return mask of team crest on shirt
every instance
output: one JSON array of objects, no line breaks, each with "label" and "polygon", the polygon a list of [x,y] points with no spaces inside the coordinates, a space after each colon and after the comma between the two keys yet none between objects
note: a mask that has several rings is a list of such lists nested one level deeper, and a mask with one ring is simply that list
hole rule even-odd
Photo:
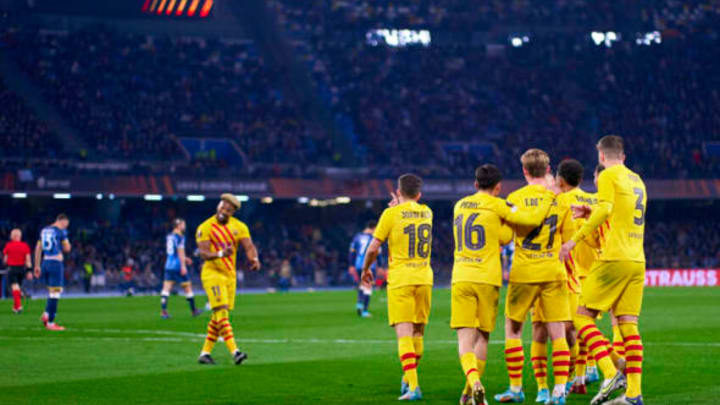
[{"label": "team crest on shirt", "polygon": [[236,236],[238,235],[238,232],[237,231],[233,231],[233,235]]}]

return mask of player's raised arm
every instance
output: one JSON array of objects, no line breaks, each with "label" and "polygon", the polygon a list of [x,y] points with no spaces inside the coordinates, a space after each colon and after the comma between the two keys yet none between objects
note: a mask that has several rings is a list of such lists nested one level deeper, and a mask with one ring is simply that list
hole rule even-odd
[{"label": "player's raised arm", "polygon": [[250,237],[246,237],[241,239],[240,240],[246,254],[246,256],[250,262],[250,270],[258,270],[261,268],[261,264],[259,260],[259,256],[256,248]]}]

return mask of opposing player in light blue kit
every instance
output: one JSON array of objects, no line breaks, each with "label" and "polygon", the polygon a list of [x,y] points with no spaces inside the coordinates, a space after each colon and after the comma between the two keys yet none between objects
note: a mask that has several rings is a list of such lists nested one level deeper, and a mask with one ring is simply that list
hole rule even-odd
[{"label": "opposing player in light blue kit", "polygon": [[197,317],[203,310],[196,309],[191,281],[188,273],[187,266],[192,264],[192,260],[185,255],[185,235],[186,223],[182,218],[178,218],[173,221],[173,231],[166,236],[166,252],[167,256],[166,260],[163,287],[161,295],[162,318],[167,320],[170,316],[167,310],[168,299],[174,284],[179,283],[184,290],[192,315]]},{"label": "opposing player in light blue kit", "polygon": [[65,328],[55,324],[55,320],[59,299],[63,290],[64,282],[64,253],[70,253],[71,247],[67,233],[69,222],[67,215],[59,214],[54,223],[42,229],[40,236],[35,248],[35,266],[34,271],[36,279],[42,276],[48,290],[48,299],[41,320],[48,330],[59,331],[65,330]]},{"label": "opposing player in light blue kit", "polygon": [[[372,236],[377,224],[376,220],[370,220],[366,225],[365,229],[361,232],[355,235],[350,245],[349,262],[349,272],[356,281],[359,281],[358,269],[361,269],[365,258],[366,251],[374,236]],[[372,284],[361,282],[358,287],[358,291],[356,309],[359,316],[366,318],[371,316],[368,310],[369,306],[370,298],[372,294]],[[371,268],[374,277],[379,260],[372,264]]]}]

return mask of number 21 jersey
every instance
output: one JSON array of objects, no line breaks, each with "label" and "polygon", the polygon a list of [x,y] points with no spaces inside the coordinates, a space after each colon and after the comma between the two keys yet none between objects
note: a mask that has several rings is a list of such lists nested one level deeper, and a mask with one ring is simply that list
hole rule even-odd
[{"label": "number 21 jersey", "polygon": [[[550,210],[541,225],[537,227],[523,226],[513,226],[515,233],[515,256],[510,272],[510,282],[517,283],[532,283],[556,281],[562,281],[567,279],[565,268],[559,260],[558,255],[563,242],[569,240],[574,232],[574,228],[570,206],[565,204],[563,199],[556,199],[551,205]],[[524,209],[530,208],[540,204],[542,198],[548,198],[548,194],[544,192],[545,188],[540,185],[528,185],[515,191],[507,197],[507,201]]]},{"label": "number 21 jersey", "polygon": [[388,288],[395,288],[410,285],[433,285],[433,273],[430,264],[430,259],[432,239],[432,223],[433,215],[431,209],[425,205],[411,200],[388,208],[383,211],[373,235],[377,239],[383,242],[387,241],[389,253],[388,278]]}]

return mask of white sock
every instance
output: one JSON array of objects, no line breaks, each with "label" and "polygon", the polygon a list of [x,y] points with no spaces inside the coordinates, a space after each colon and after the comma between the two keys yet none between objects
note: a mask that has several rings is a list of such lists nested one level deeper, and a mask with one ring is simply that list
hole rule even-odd
[{"label": "white sock", "polygon": [[522,386],[512,386],[511,384],[510,388],[512,392],[521,392],[522,390]]},{"label": "white sock", "polygon": [[555,384],[552,394],[553,397],[556,397],[565,396],[565,385],[563,384]]}]

